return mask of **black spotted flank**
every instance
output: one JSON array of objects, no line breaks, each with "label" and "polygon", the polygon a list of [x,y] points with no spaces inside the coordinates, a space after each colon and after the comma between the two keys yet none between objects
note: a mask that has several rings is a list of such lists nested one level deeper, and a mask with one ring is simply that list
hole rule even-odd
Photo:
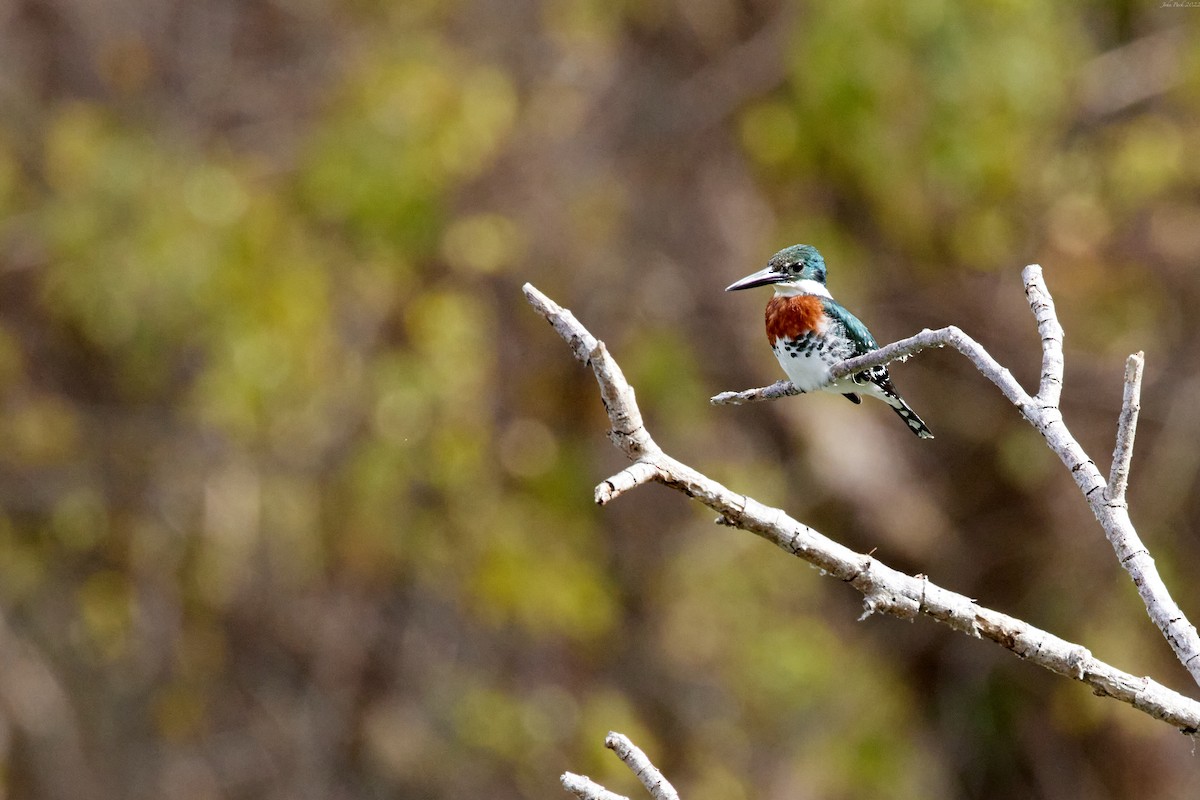
[{"label": "black spotted flank", "polygon": [[[782,343],[782,351],[794,357],[798,357],[802,355],[811,355],[814,351],[818,349],[819,343],[818,338],[811,335],[805,335],[796,339],[780,339],[779,342]],[[778,349],[779,344],[775,345]]]}]

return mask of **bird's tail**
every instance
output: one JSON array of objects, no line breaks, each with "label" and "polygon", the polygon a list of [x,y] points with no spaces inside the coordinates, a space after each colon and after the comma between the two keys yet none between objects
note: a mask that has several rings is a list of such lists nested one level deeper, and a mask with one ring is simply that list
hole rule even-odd
[{"label": "bird's tail", "polygon": [[923,439],[933,439],[934,435],[923,421],[908,405],[895,389],[885,366],[869,372],[856,374],[854,382],[872,395],[882,400],[892,408],[914,434]]},{"label": "bird's tail", "polygon": [[933,439],[934,435],[923,421],[899,395],[893,394],[885,399],[888,404],[905,423],[914,434],[923,439]]}]

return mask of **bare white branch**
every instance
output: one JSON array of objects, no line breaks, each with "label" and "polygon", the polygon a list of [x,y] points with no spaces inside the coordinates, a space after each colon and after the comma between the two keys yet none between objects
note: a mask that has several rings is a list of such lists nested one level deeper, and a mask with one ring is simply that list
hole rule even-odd
[{"label": "bare white branch", "polygon": [[605,746],[615,752],[618,756],[634,773],[655,800],[679,800],[678,794],[671,784],[666,780],[645,754],[624,735],[616,732],[610,732],[606,737]]},{"label": "bare white branch", "polygon": [[[610,438],[633,461],[647,462],[657,469],[655,480],[682,491],[718,513],[720,522],[755,533],[864,593],[866,611],[910,618],[918,614],[930,617],[974,637],[990,639],[1036,665],[1087,684],[1096,694],[1114,697],[1191,735],[1200,730],[1200,704],[1147,678],[1133,676],[1093,657],[1087,650],[1022,621],[981,606],[965,596],[937,586],[923,576],[908,576],[869,556],[851,550],[778,510],[735,492],[664,453],[644,430],[634,395],[605,349],[569,314],[527,283],[523,289],[531,304],[552,323],[580,360],[592,364],[613,428]],[[1039,408],[1009,374],[985,350],[955,327],[923,333],[840,365],[846,375],[939,344],[950,344],[972,360],[1015,403],[1069,467],[1081,488],[1102,489],[1106,483],[1067,430],[1056,408]],[[1141,595],[1183,663],[1198,674],[1196,633],[1173,603],[1161,604],[1162,597],[1170,599],[1144,549],[1121,556],[1130,539],[1123,539],[1117,554],[1133,575],[1132,564],[1147,582],[1158,582]],[[1084,491],[1106,531],[1133,531],[1126,509],[1105,504],[1101,491]],[[1174,620],[1160,621],[1155,611],[1178,612]],[[1031,282],[1041,284],[1040,272],[1026,272]],[[637,431],[628,431],[629,421],[637,419]]]},{"label": "bare white branch", "polygon": [[583,327],[569,310],[560,306],[527,282],[522,288],[526,298],[569,344],[576,358],[592,368],[600,387],[601,396],[612,425],[608,436],[618,448],[626,452],[647,453],[659,450],[645,429],[632,387],[628,383],[619,366],[608,354],[604,344]]},{"label": "bare white branch", "polygon": [[1122,408],[1118,422],[1118,430],[1106,495],[1106,499],[1111,503],[1124,504],[1140,406],[1141,384],[1144,365],[1144,355],[1141,351],[1128,357],[1126,364]]},{"label": "bare white branch", "polygon": [[630,800],[626,796],[614,793],[585,776],[569,772],[565,772],[559,779],[565,789],[575,795],[582,800]]}]

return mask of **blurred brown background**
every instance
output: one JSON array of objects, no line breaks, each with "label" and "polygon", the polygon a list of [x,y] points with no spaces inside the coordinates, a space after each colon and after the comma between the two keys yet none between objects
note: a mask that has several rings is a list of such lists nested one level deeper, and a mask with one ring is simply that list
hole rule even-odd
[{"label": "blurred brown background", "polygon": [[827,256],[832,291],[884,340],[958,323],[1032,387],[1041,356],[1018,276],[1026,262],[1042,262],[1067,331],[1066,420],[1107,471],[1126,354],[1144,348],[1149,366],[1131,490],[1133,517],[1183,607],[1198,615],[1200,439],[1200,8],[1118,2],[794,3],[777,0],[5,0],[0,8],[0,791],[10,798],[563,798],[556,776],[570,768],[637,796],[641,789],[601,743],[609,728],[632,735],[690,800],[754,798],[1194,798],[1200,770],[1191,740],[1135,711],[932,623],[858,618],[860,597],[662,487],[646,487],[600,511],[591,487],[618,467],[593,381],[519,295],[531,280],[605,339],[636,387],[652,433],[673,455],[855,547],[1090,647],[1099,658],[1197,694],[1145,613],[1068,474],[993,387],[956,354],[931,352],[892,370],[898,386],[939,437],[919,442],[885,407],[818,395],[741,408],[708,406],[711,393],[769,383],[781,375],[760,330],[765,293],[721,293],[787,243],[812,242]]}]

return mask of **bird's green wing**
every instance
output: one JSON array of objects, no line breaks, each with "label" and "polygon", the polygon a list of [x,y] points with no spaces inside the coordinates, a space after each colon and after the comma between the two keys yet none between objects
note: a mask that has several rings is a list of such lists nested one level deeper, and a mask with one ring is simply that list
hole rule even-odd
[{"label": "bird's green wing", "polygon": [[854,342],[858,354],[863,354],[875,350],[878,346],[874,338],[864,324],[855,316],[835,301],[827,298],[822,298],[826,316],[835,324],[843,328],[847,337]]}]

